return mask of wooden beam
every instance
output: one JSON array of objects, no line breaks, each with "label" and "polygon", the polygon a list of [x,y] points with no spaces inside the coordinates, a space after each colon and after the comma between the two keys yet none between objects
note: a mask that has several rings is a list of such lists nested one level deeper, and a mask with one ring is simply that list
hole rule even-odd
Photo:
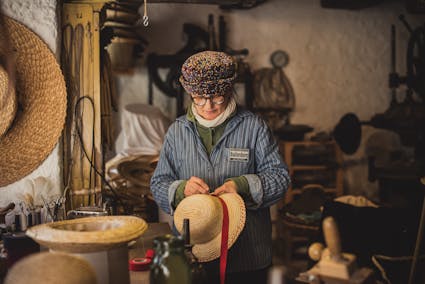
[{"label": "wooden beam", "polygon": [[67,121],[64,133],[64,148],[63,163],[64,183],[68,190],[68,198],[67,209],[72,209],[82,206],[88,206],[99,205],[101,198],[102,179],[95,171],[102,173],[103,159],[101,136],[100,57],[100,28],[99,23],[100,11],[106,1],[92,0],[94,1],[72,1],[72,3],[63,3],[63,32],[62,67],[67,81],[68,103]]}]

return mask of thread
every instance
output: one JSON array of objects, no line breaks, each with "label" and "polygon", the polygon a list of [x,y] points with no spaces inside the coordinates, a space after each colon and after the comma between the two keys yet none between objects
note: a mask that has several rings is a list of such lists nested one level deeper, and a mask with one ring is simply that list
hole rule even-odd
[{"label": "thread", "polygon": [[134,258],[129,261],[129,270],[132,271],[144,271],[149,269],[152,261],[150,258],[146,258],[145,257],[141,258]]},{"label": "thread", "polygon": [[145,257],[141,258],[134,258],[130,260],[129,261],[129,270],[132,271],[145,271],[150,269],[150,266],[152,262],[152,258],[154,257],[154,250],[150,249],[148,249],[145,254]]}]

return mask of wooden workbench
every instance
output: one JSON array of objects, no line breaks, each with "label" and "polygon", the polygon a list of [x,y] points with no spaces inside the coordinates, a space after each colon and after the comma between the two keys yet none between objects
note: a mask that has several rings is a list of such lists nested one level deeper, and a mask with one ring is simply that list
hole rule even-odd
[{"label": "wooden workbench", "polygon": [[[153,247],[153,241],[156,237],[167,234],[171,233],[170,227],[168,223],[148,223],[148,228],[146,231],[136,242],[129,250],[129,259],[140,257],[144,257],[146,250]],[[147,271],[142,271],[138,272],[130,271],[130,284],[149,284],[149,270]]]}]

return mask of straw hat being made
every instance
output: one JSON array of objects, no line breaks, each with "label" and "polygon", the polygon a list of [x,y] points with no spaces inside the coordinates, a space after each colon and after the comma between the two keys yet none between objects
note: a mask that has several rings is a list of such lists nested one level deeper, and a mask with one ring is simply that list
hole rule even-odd
[{"label": "straw hat being made", "polygon": [[[183,219],[189,219],[190,235],[190,240],[193,245],[192,252],[197,257],[200,262],[208,262],[220,257],[221,241],[223,217],[223,209],[221,203],[217,197],[205,194],[194,194],[183,199],[176,208],[174,215],[174,222],[177,230],[182,234],[183,232]],[[229,217],[228,250],[233,245],[244,228],[246,217],[245,205],[243,200],[237,193],[226,193],[219,196],[227,206]]]},{"label": "straw hat being made", "polygon": [[64,126],[67,106],[66,99],[67,94],[63,75],[54,55],[48,47],[38,36],[23,25],[12,19],[4,16],[4,28],[9,32],[10,46],[14,54],[0,54],[3,58],[14,58],[16,73],[14,91],[8,89],[8,73],[0,68],[0,155],[0,188],[21,179],[36,169],[47,157],[51,153],[57,142]]}]

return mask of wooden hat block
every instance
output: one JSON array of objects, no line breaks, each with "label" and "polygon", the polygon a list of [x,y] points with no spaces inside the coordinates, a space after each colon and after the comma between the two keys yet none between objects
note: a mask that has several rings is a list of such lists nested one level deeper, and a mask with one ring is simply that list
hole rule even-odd
[{"label": "wooden hat block", "polygon": [[323,230],[325,241],[328,247],[326,249],[322,243],[315,243],[310,246],[308,250],[308,254],[312,260],[318,261],[319,262],[306,272],[300,273],[296,280],[305,283],[317,283],[360,284],[373,283],[373,271],[369,269],[365,268],[358,269],[356,263],[356,256],[352,254],[342,252],[339,233],[337,225],[333,217],[326,217],[323,221]]},{"label": "wooden hat block", "polygon": [[32,227],[27,230],[26,234],[40,244],[48,248],[52,251],[58,251],[67,253],[77,255],[87,260],[95,269],[98,282],[108,284],[129,283],[128,260],[128,249],[127,244],[141,236],[147,230],[147,224],[143,219],[133,216],[101,216],[99,217],[89,217],[48,223]]}]

